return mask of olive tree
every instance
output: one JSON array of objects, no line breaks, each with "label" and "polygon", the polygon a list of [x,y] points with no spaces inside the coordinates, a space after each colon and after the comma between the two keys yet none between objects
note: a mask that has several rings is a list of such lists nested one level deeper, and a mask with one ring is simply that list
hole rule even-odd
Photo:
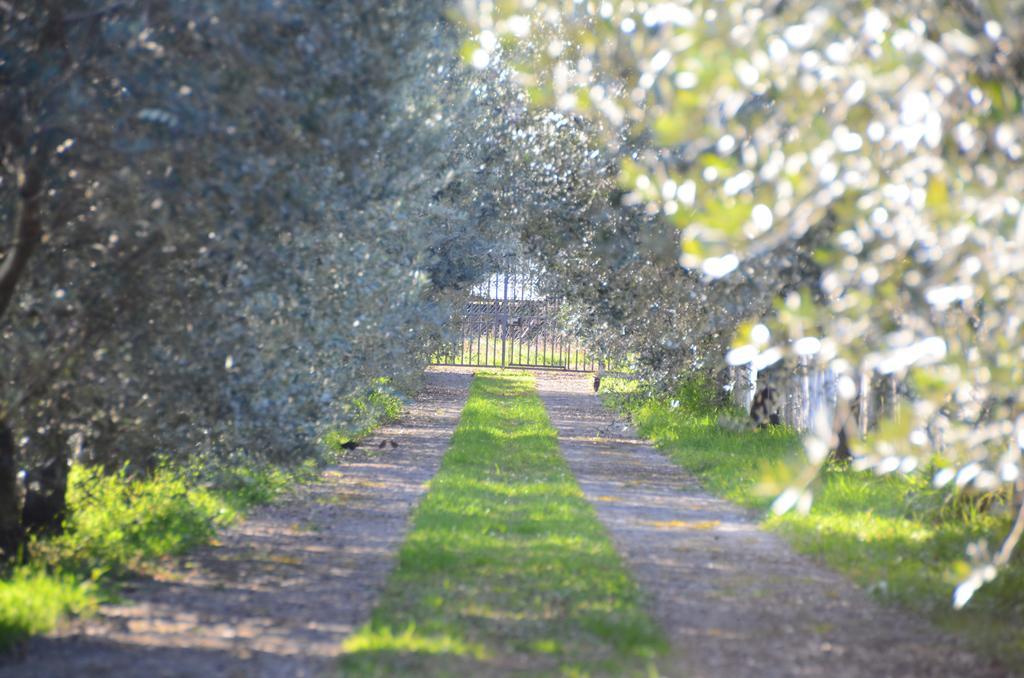
[{"label": "olive tree", "polygon": [[431,351],[442,344],[451,309],[487,269],[487,256],[502,245],[503,225],[488,212],[487,129],[503,124],[505,102],[458,58],[452,28],[435,2],[173,2],[28,1],[0,4],[0,156],[0,213],[11,227],[0,243],[0,388],[0,525],[8,552],[19,537],[16,464],[77,458],[115,467],[131,460],[141,471],[160,454],[182,459],[195,455],[257,455],[280,460],[308,453],[324,431],[353,423],[352,398],[366,393],[383,376],[401,384],[416,377]]}]

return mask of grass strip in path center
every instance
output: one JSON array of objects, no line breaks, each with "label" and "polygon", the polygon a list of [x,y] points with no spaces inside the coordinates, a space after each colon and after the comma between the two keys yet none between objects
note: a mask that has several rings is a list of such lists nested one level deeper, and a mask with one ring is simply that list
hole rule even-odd
[{"label": "grass strip in path center", "polygon": [[642,673],[666,645],[660,630],[643,609],[641,595],[559,452],[557,437],[529,375],[477,374],[468,400],[440,470],[413,516],[413,527],[399,554],[399,561],[368,624],[344,642],[341,670],[348,675],[471,675],[519,672],[580,675]]}]

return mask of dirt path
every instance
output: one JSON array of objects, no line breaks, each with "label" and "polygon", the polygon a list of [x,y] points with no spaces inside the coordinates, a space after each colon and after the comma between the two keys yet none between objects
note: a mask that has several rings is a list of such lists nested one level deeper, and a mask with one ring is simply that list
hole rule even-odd
[{"label": "dirt path", "polygon": [[777,536],[760,530],[750,513],[703,492],[694,478],[642,441],[599,402],[587,377],[539,373],[538,389],[559,436],[563,452],[581,486],[650,600],[651,611],[670,637],[675,651],[662,665],[668,675],[766,678],[772,676],[1003,676],[1009,673],[974,657],[955,640],[898,611],[878,604],[863,590],[795,553]]},{"label": "dirt path", "polygon": [[341,640],[367,618],[393,564],[393,558],[407,530],[409,513],[440,464],[465,401],[470,377],[467,370],[428,371],[425,390],[398,422],[381,429],[370,442],[393,439],[399,447],[356,456],[325,472],[320,483],[300,488],[286,500],[254,512],[249,519],[219,535],[219,544],[195,552],[160,578],[131,581],[120,604],[104,606],[96,618],[70,623],[51,636],[32,640],[21,662],[0,664],[0,676],[143,676],[150,678],[169,676],[312,676],[329,672]]}]

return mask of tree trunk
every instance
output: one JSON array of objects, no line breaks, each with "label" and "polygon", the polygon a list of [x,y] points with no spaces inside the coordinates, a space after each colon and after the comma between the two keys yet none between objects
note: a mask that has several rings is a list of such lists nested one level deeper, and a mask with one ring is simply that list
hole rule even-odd
[{"label": "tree trunk", "polygon": [[[45,174],[55,153],[52,143],[45,142],[44,135],[39,135],[34,140],[20,139],[26,155],[21,166],[15,168],[17,193],[13,226],[13,237],[9,246],[5,247],[0,264],[0,322],[13,303],[17,286],[26,271],[29,260],[40,243],[43,235],[41,208],[44,195]],[[13,433],[5,421],[10,403],[0,403],[0,551],[5,558],[16,554],[25,541],[25,531],[22,522],[22,509],[17,477],[18,467]],[[64,25],[65,18],[63,0],[44,0],[48,17],[37,44],[40,54],[52,49],[63,50],[67,59]]]},{"label": "tree trunk", "polygon": [[[40,203],[42,194],[42,169],[45,162],[44,154],[37,150],[24,172],[18,172],[18,196],[13,243],[0,262],[0,320],[12,303],[16,286],[26,269],[28,261],[41,239]],[[13,433],[4,420],[0,418],[0,553],[4,560],[17,554],[26,539],[21,519],[21,502],[18,490],[16,450]],[[0,406],[0,417],[5,415]]]},{"label": "tree trunk", "polygon": [[830,455],[831,459],[838,462],[849,462],[853,457],[849,444],[850,435],[858,435],[860,428],[860,406],[861,398],[859,392],[850,402],[841,398],[837,402],[833,420],[833,438],[831,442],[832,447]]},{"label": "tree trunk", "polygon": [[13,246],[0,263],[0,317],[2,317],[13,299],[16,286],[23,273],[32,254],[41,239],[42,229],[39,212],[42,186],[42,162],[39,152],[30,164],[27,170],[18,174],[19,194],[14,232]]},{"label": "tree trunk", "polygon": [[18,467],[15,456],[16,451],[13,434],[4,421],[0,421],[0,551],[5,560],[17,554],[24,541],[25,534],[21,524],[21,508],[17,482]]},{"label": "tree trunk", "polygon": [[733,381],[732,376],[732,369],[727,364],[713,371],[713,382],[715,386],[715,405],[724,406],[729,404],[732,394],[726,387]]}]

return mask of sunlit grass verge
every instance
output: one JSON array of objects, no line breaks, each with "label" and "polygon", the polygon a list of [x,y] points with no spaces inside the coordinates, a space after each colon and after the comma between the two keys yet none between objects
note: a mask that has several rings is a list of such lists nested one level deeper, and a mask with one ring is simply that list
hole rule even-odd
[{"label": "sunlit grass verge", "polygon": [[69,512],[62,535],[32,541],[29,547],[29,563],[11,568],[6,577],[0,578],[0,652],[28,636],[50,631],[64,614],[89,614],[103,598],[112,594],[117,577],[133,571],[144,572],[159,566],[160,558],[180,554],[213,538],[218,527],[231,523],[248,508],[271,500],[293,484],[313,479],[317,470],[311,461],[290,469],[252,464],[222,469],[216,474],[218,484],[199,483],[195,470],[163,466],[144,477],[133,478],[123,471],[109,475],[96,468],[75,466],[70,470],[68,493]]},{"label": "sunlit grass verge", "polygon": [[60,618],[67,613],[86,614],[92,611],[98,602],[94,584],[72,574],[52,574],[38,568],[22,567],[15,570],[10,579],[0,580],[0,652],[30,635],[44,633],[54,627]]},{"label": "sunlit grass verge", "polygon": [[[932,487],[924,476],[878,475],[835,467],[826,469],[815,489],[815,500],[810,513],[766,517],[765,526],[784,535],[797,549],[842,572],[885,601],[899,604],[931,618],[934,622],[969,639],[981,652],[998,657],[1005,666],[1024,666],[1024,559],[1019,558],[993,582],[982,588],[963,611],[953,611],[951,603],[952,590],[965,573],[965,546],[972,541],[986,537],[991,545],[999,544],[1009,529],[1009,517],[975,510]],[[701,384],[688,384],[674,397],[651,397],[622,393],[629,385],[609,379],[607,402],[630,415],[640,434],[656,443],[669,457],[698,476],[706,488],[739,504],[766,511],[773,497],[765,480],[784,474],[785,463],[800,455],[800,441],[795,433],[782,427],[759,431],[729,431],[719,427],[720,415],[737,413],[714,405]]]},{"label": "sunlit grass verge", "polygon": [[640,594],[560,454],[556,434],[528,376],[477,375],[445,461],[412,519],[412,527],[371,621],[344,643],[341,670],[348,675],[474,675],[516,670],[545,673],[640,673],[666,645],[659,630],[642,608]]}]

